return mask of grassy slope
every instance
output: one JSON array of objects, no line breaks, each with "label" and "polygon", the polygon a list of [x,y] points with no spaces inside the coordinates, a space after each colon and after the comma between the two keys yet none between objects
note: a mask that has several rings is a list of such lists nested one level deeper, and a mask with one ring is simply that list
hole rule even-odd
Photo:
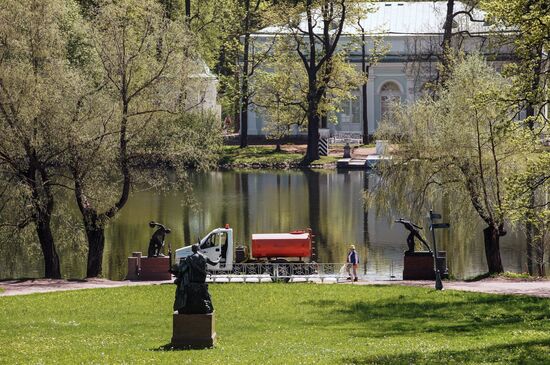
[{"label": "grassy slope", "polygon": [[526,297],[484,295],[451,291],[437,292],[426,288],[301,284],[216,284],[210,286],[216,308],[217,347],[211,350],[163,351],[171,336],[171,307],[174,287],[170,285],[87,290],[0,298],[0,363],[110,363],[283,364],[400,364],[443,363],[500,364],[519,363],[550,364],[550,300]]},{"label": "grassy slope", "polygon": [[[284,152],[286,151],[276,152],[272,146],[251,146],[242,149],[237,146],[223,146],[222,155],[220,158],[220,164],[224,165],[228,164],[232,165],[245,164],[269,164],[273,165],[278,164],[299,164],[303,158],[303,154]],[[335,162],[339,159],[332,156],[327,156],[313,162],[316,164],[326,164]]]}]

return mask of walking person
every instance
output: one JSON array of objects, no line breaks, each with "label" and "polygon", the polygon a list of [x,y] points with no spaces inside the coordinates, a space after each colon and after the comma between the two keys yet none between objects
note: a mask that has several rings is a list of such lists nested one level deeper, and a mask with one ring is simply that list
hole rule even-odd
[{"label": "walking person", "polygon": [[357,270],[358,265],[359,261],[359,258],[354,245],[350,245],[349,251],[347,257],[346,263],[347,263],[348,280],[358,281]]}]

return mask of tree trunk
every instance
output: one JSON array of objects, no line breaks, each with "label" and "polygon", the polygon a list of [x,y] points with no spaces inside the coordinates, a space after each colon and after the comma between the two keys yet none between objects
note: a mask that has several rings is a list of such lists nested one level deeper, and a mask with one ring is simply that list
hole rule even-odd
[{"label": "tree trunk", "polygon": [[[533,248],[535,248],[534,227],[529,218],[525,223],[526,243],[527,265],[529,275],[534,275],[534,265]],[[534,130],[534,123],[533,119],[535,115],[535,108],[532,102],[528,102],[526,108],[526,118],[530,118],[527,123],[528,128],[532,133]],[[529,206],[533,207],[535,204],[535,190],[528,187],[529,201]],[[538,87],[538,77],[534,77],[537,81],[533,81],[532,87],[534,91]],[[538,262],[537,265],[538,268]]]},{"label": "tree trunk", "polygon": [[454,0],[448,0],[447,3],[446,19],[444,25],[444,29],[443,40],[441,46],[441,51],[442,53],[440,63],[441,61],[441,70],[439,71],[438,80],[441,85],[444,85],[449,75],[449,71],[451,60],[451,47],[452,33],[454,14]]},{"label": "tree trunk", "polygon": [[306,154],[303,163],[308,164],[319,159],[319,130],[320,118],[318,112],[318,100],[315,98],[318,93],[316,75],[310,73],[309,76],[308,107],[307,115],[308,123],[308,138]]},{"label": "tree trunk", "polygon": [[[367,82],[364,82],[362,86],[362,91],[361,95],[362,99],[362,113],[363,135],[363,144],[367,144],[370,143],[370,138],[368,129],[367,98]],[[361,63],[362,67],[362,73],[368,77],[369,70],[369,66],[367,66],[366,61],[365,33],[363,28],[361,28],[362,32],[362,45],[361,49],[362,53],[362,59]]]},{"label": "tree trunk", "polygon": [[241,112],[240,135],[240,147],[242,148],[247,147],[248,143],[247,136],[248,138],[248,122],[249,90],[248,76],[249,78],[249,62],[250,40],[250,35],[249,31],[250,25],[250,0],[245,0],[245,9],[246,13],[245,20],[244,39],[243,62],[243,69],[241,95],[242,98],[241,103]]},{"label": "tree trunk", "polygon": [[546,275],[545,266],[544,243],[542,242],[542,238],[538,238],[537,247],[537,264],[536,262],[537,269],[537,273],[539,277],[545,277]]},{"label": "tree trunk", "polygon": [[45,170],[39,167],[40,163],[36,158],[36,153],[34,150],[30,162],[30,167],[26,174],[27,176],[27,183],[32,191],[32,197],[34,209],[34,221],[45,264],[45,277],[50,278],[57,279],[61,278],[60,261],[55,246],[54,238],[51,229],[51,219],[54,206],[54,200],[49,183],[50,178]]},{"label": "tree trunk", "polygon": [[544,239],[540,233],[539,229],[536,227],[534,227],[533,232],[535,237],[534,238],[536,242],[536,262],[537,272],[538,276],[542,277],[546,277],[545,264],[545,248]]},{"label": "tree trunk", "polygon": [[316,110],[308,112],[308,138],[307,149],[305,158],[304,162],[308,164],[314,161],[319,159],[319,117]]},{"label": "tree trunk", "polygon": [[185,0],[185,14],[186,22],[188,25],[191,17],[191,0]]},{"label": "tree trunk", "polygon": [[[535,228],[529,218],[525,224],[526,235],[527,255],[528,274],[533,275],[534,271],[533,258],[533,248],[539,248],[535,243]],[[537,60],[533,69],[533,78],[530,91],[537,95],[537,91],[540,83],[540,75],[542,67],[542,46],[538,49],[536,49],[531,52],[531,58]],[[532,134],[534,131],[535,103],[536,97],[535,95],[535,100],[528,100],[526,107],[526,117],[528,120],[527,125]],[[535,207],[535,189],[529,187],[529,207]],[[540,276],[540,264],[537,259],[536,263]],[[542,269],[544,272],[544,264]]]},{"label": "tree trunk", "polygon": [[[533,275],[534,271],[533,270],[533,249],[534,245],[533,232],[533,224],[528,220],[525,224],[526,244],[526,248],[527,270],[529,275]],[[531,198],[534,198],[534,192],[530,190],[529,194],[531,194]]]},{"label": "tree trunk", "polygon": [[493,225],[490,225],[483,230],[484,235],[485,251],[488,268],[488,272],[491,274],[497,273],[501,273],[504,271],[503,269],[500,252],[500,245],[499,247],[501,233],[499,229]]},{"label": "tree trunk", "polygon": [[88,242],[88,247],[87,270],[86,277],[97,277],[102,274],[102,263],[105,240],[105,235],[104,228],[102,227],[85,226],[85,229]]},{"label": "tree trunk", "polygon": [[36,231],[38,236],[44,259],[45,267],[45,278],[60,279],[61,277],[60,263],[58,255],[55,248],[54,240],[50,225],[50,217],[44,217],[42,216],[35,222],[36,226]]}]

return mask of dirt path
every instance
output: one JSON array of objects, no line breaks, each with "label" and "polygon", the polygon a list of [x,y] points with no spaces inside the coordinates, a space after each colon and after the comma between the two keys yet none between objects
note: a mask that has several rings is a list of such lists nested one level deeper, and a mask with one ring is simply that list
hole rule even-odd
[{"label": "dirt path", "polygon": [[[39,279],[21,280],[0,281],[0,288],[6,289],[0,296],[5,296],[20,295],[58,291],[128,286],[169,284],[173,281],[114,281],[103,279],[73,280],[57,280]],[[530,281],[499,278],[492,278],[474,282],[455,281],[444,282],[444,290],[456,290],[500,294],[506,294],[525,295],[550,298],[550,280],[536,280]],[[433,288],[435,284],[431,281],[360,281],[352,284],[355,285],[396,285],[428,287]]]},{"label": "dirt path", "polygon": [[40,279],[30,279],[26,280],[16,280],[0,281],[0,288],[5,290],[0,296],[27,295],[27,294],[53,292],[58,291],[87,289],[102,288],[108,288],[125,286],[154,285],[172,283],[172,280],[164,281],[113,281],[105,279],[70,280]]},{"label": "dirt path", "polygon": [[[525,295],[550,298],[550,280],[521,280],[501,278],[489,278],[474,282],[456,281],[443,281],[444,290],[455,290],[475,292],[497,294]],[[393,285],[416,286],[434,288],[434,281],[367,281],[360,281],[353,284],[368,285]]]}]

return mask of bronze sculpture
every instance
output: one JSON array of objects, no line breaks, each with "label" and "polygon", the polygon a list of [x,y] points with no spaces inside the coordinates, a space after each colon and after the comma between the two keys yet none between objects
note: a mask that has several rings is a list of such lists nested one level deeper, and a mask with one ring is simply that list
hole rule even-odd
[{"label": "bronze sculpture", "polygon": [[415,253],[415,238],[418,238],[425,246],[429,252],[432,252],[428,244],[420,234],[419,230],[423,228],[415,224],[410,221],[405,220],[401,218],[395,221],[396,223],[400,223],[410,232],[407,238],[408,249],[406,253]]},{"label": "bronze sculpture", "polygon": [[180,260],[180,263],[171,270],[176,277],[174,282],[177,286],[175,295],[174,310],[181,314],[203,314],[212,313],[214,309],[212,303],[206,282],[206,265],[217,265],[219,261],[212,261],[200,253],[198,244],[194,244],[192,247],[193,254]]},{"label": "bronze sculpture", "polygon": [[152,228],[159,227],[153,234],[150,240],[148,249],[148,253],[147,255],[149,258],[154,257],[165,256],[161,252],[164,245],[164,240],[167,233],[168,235],[171,231],[170,229],[159,223],[152,221],[148,224]]}]

